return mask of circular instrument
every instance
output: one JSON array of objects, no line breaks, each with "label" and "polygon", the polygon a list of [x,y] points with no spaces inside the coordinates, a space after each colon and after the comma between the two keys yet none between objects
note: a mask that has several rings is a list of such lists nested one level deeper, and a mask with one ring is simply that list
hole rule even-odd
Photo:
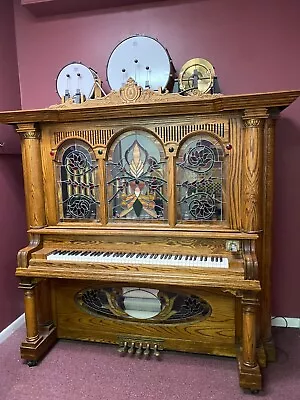
[{"label": "circular instrument", "polygon": [[112,52],[108,61],[107,68],[107,78],[109,86],[114,90],[120,89],[127,81],[130,77],[136,81],[138,85],[144,88],[150,88],[157,91],[161,86],[162,90],[166,88],[171,89],[174,82],[172,74],[174,68],[167,50],[155,39],[147,36],[137,35],[128,38],[119,43]]},{"label": "circular instrument", "polygon": [[180,90],[197,89],[202,93],[206,93],[210,91],[213,86],[214,82],[215,73],[214,68],[210,62],[204,59],[200,58],[195,58],[186,62],[181,69],[179,76]]},{"label": "circular instrument", "polygon": [[72,98],[75,96],[83,96],[87,99],[92,97],[93,93],[94,93],[95,83],[98,78],[97,73],[92,69],[79,62],[72,62],[61,69],[57,77],[56,84],[57,92],[61,98]]}]

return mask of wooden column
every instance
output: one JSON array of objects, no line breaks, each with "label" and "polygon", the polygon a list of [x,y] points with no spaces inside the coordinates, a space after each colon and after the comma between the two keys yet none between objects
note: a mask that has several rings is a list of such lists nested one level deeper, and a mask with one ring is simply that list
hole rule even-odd
[{"label": "wooden column", "polygon": [[271,326],[271,275],[272,241],[273,215],[274,166],[274,143],[275,133],[276,115],[272,115],[266,122],[264,134],[264,159],[263,182],[263,190],[264,196],[263,200],[264,206],[263,234],[262,239],[262,247],[263,249],[260,262],[263,267],[260,270],[260,279],[262,287],[261,300],[261,307],[263,311],[261,314],[261,334],[263,343],[267,353],[267,357],[269,361],[275,361],[275,347],[272,339]]},{"label": "wooden column", "polygon": [[245,128],[244,132],[243,155],[243,173],[242,196],[242,212],[243,216],[242,221],[244,232],[259,232],[262,228],[262,201],[260,193],[262,182],[263,160],[262,148],[263,144],[262,129],[265,117],[267,117],[266,110],[249,110],[245,112],[244,120]]},{"label": "wooden column", "polygon": [[20,282],[19,288],[24,289],[24,302],[25,310],[26,330],[27,334],[26,335],[26,342],[37,342],[39,339],[38,323],[37,316],[36,298],[35,289],[36,285],[33,283],[28,283]]},{"label": "wooden column", "polygon": [[45,204],[43,184],[42,165],[40,147],[40,132],[35,126],[35,124],[29,123],[27,124],[18,124],[17,131],[20,135],[22,140],[21,144],[22,146],[22,155],[24,179],[24,183],[26,192],[26,201],[27,219],[29,227],[36,228],[44,227],[46,223],[45,214]]},{"label": "wooden column", "polygon": [[262,378],[260,368],[257,361],[256,336],[257,335],[256,328],[256,315],[258,304],[257,296],[258,294],[254,292],[244,292],[242,302],[243,321],[242,346],[241,353],[238,358],[239,362],[240,386],[244,388],[249,389],[254,392],[261,389],[262,385]]},{"label": "wooden column", "polygon": [[176,163],[176,154],[177,146],[174,144],[170,144],[167,149],[166,153],[168,158],[168,221],[170,226],[173,227],[176,225],[177,219],[177,215],[176,192],[176,181],[175,177]]},{"label": "wooden column", "polygon": [[256,312],[258,304],[257,299],[243,297],[242,301],[243,323],[243,328],[242,351],[242,358],[243,364],[247,367],[253,368],[257,365],[256,358]]},{"label": "wooden column", "polygon": [[100,206],[100,218],[102,225],[106,225],[108,221],[108,209],[107,190],[107,186],[106,181],[107,183],[106,175],[105,171],[106,171],[105,165],[106,153],[106,149],[99,148],[97,151],[99,159],[98,158],[99,178],[99,182],[103,183],[102,184],[99,188]]}]

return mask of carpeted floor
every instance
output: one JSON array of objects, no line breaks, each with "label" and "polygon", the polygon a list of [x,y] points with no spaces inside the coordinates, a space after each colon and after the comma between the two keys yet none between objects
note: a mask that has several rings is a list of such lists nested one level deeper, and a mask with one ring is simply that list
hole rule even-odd
[{"label": "carpeted floor", "polygon": [[79,400],[83,399],[94,400],[132,400],[137,399],[146,400],[150,399],[165,400],[226,400],[253,399],[262,397],[266,400],[300,400],[300,330],[279,328],[273,330],[278,350],[278,361],[269,365],[264,371],[264,390],[257,395],[245,394],[239,387],[236,361],[231,359],[198,355],[168,352],[163,353],[163,361],[153,359],[147,360],[119,356],[114,346],[60,340],[37,367],[30,368],[20,360],[18,347],[24,336],[24,328],[21,328],[0,345],[0,400]]}]

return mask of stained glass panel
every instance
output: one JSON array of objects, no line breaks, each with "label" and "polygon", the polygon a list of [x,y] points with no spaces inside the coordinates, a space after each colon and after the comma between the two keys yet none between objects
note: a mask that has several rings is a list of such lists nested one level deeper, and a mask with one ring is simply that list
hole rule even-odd
[{"label": "stained glass panel", "polygon": [[84,311],[97,317],[104,317],[114,319],[125,320],[140,319],[150,323],[162,323],[166,324],[179,323],[185,323],[189,320],[204,320],[210,316],[212,312],[212,307],[208,302],[200,297],[190,294],[186,294],[167,292],[163,292],[157,289],[146,288],[108,287],[98,288],[86,288],[82,290],[75,295],[75,303]]},{"label": "stained glass panel", "polygon": [[107,185],[109,212],[109,219],[122,219],[147,220],[166,219],[167,215],[167,186],[165,170],[166,165],[163,149],[160,143],[154,136],[147,132],[143,131],[130,131],[120,136],[111,147],[106,165],[107,171]]},{"label": "stained glass panel", "polygon": [[78,220],[93,220],[97,219],[97,207],[99,195],[99,186],[96,173],[98,167],[92,149],[85,143],[78,140],[65,142],[58,151],[56,162],[57,179],[59,187],[58,194],[59,212],[61,220],[69,219]]},{"label": "stained glass panel", "polygon": [[223,212],[224,200],[224,157],[223,150],[218,141],[208,134],[204,133],[196,136],[186,141],[180,151],[177,163],[177,192],[178,214],[179,220],[216,221],[220,221],[224,220],[224,210]]}]

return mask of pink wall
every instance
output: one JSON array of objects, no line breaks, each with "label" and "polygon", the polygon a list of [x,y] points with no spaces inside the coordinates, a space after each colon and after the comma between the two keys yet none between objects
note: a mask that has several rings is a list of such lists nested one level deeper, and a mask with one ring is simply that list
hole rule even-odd
[{"label": "pink wall", "polygon": [[[10,110],[20,108],[20,97],[18,71],[14,23],[13,2],[10,0],[2,0],[0,8],[0,89],[0,110]],[[0,147],[0,154],[11,154],[20,153],[20,147],[18,137],[13,133],[13,128],[1,124],[0,129],[0,143],[5,143],[4,147]]]},{"label": "pink wall", "polygon": [[[24,196],[21,163],[20,148],[18,135],[9,127],[2,125],[0,127],[0,143],[4,142],[4,147],[0,147],[0,186],[1,190],[0,201],[0,253],[1,257],[0,268],[0,331],[23,313],[23,303],[21,291],[17,289],[18,281],[15,277],[16,261],[16,255],[18,250],[27,244],[25,221]],[[0,10],[0,110],[7,110],[20,108],[20,99],[15,37],[14,30],[14,21],[13,4],[11,0],[1,0]]]},{"label": "pink wall", "polygon": [[[186,60],[195,57],[203,57],[209,59],[215,66],[223,93],[245,93],[292,89],[299,89],[300,56],[298,39],[300,31],[299,17],[300,5],[299,0],[258,0],[244,1],[236,0],[170,1],[130,7],[90,12],[57,17],[37,18],[19,5],[20,0],[15,0],[16,30],[22,104],[23,108],[43,107],[58,102],[55,90],[55,79],[60,68],[71,61],[78,60],[96,69],[104,81],[107,61],[112,50],[119,42],[130,35],[140,33],[155,37],[168,49],[178,72]],[[282,118],[278,125],[275,174],[276,175],[273,280],[273,315],[300,316],[300,297],[299,292],[300,270],[298,266],[298,228],[300,224],[299,200],[300,196],[300,186],[295,178],[300,166],[300,99],[287,110],[282,113]]]},{"label": "pink wall", "polygon": [[17,264],[16,258],[18,250],[27,245],[25,212],[24,207],[24,194],[22,174],[21,160],[19,155],[2,155],[0,158],[0,185],[1,189],[0,204],[0,230],[1,234],[0,245],[1,262],[0,265],[0,332],[13,321],[23,313],[23,293],[17,288],[19,280],[15,276],[15,272]]}]

